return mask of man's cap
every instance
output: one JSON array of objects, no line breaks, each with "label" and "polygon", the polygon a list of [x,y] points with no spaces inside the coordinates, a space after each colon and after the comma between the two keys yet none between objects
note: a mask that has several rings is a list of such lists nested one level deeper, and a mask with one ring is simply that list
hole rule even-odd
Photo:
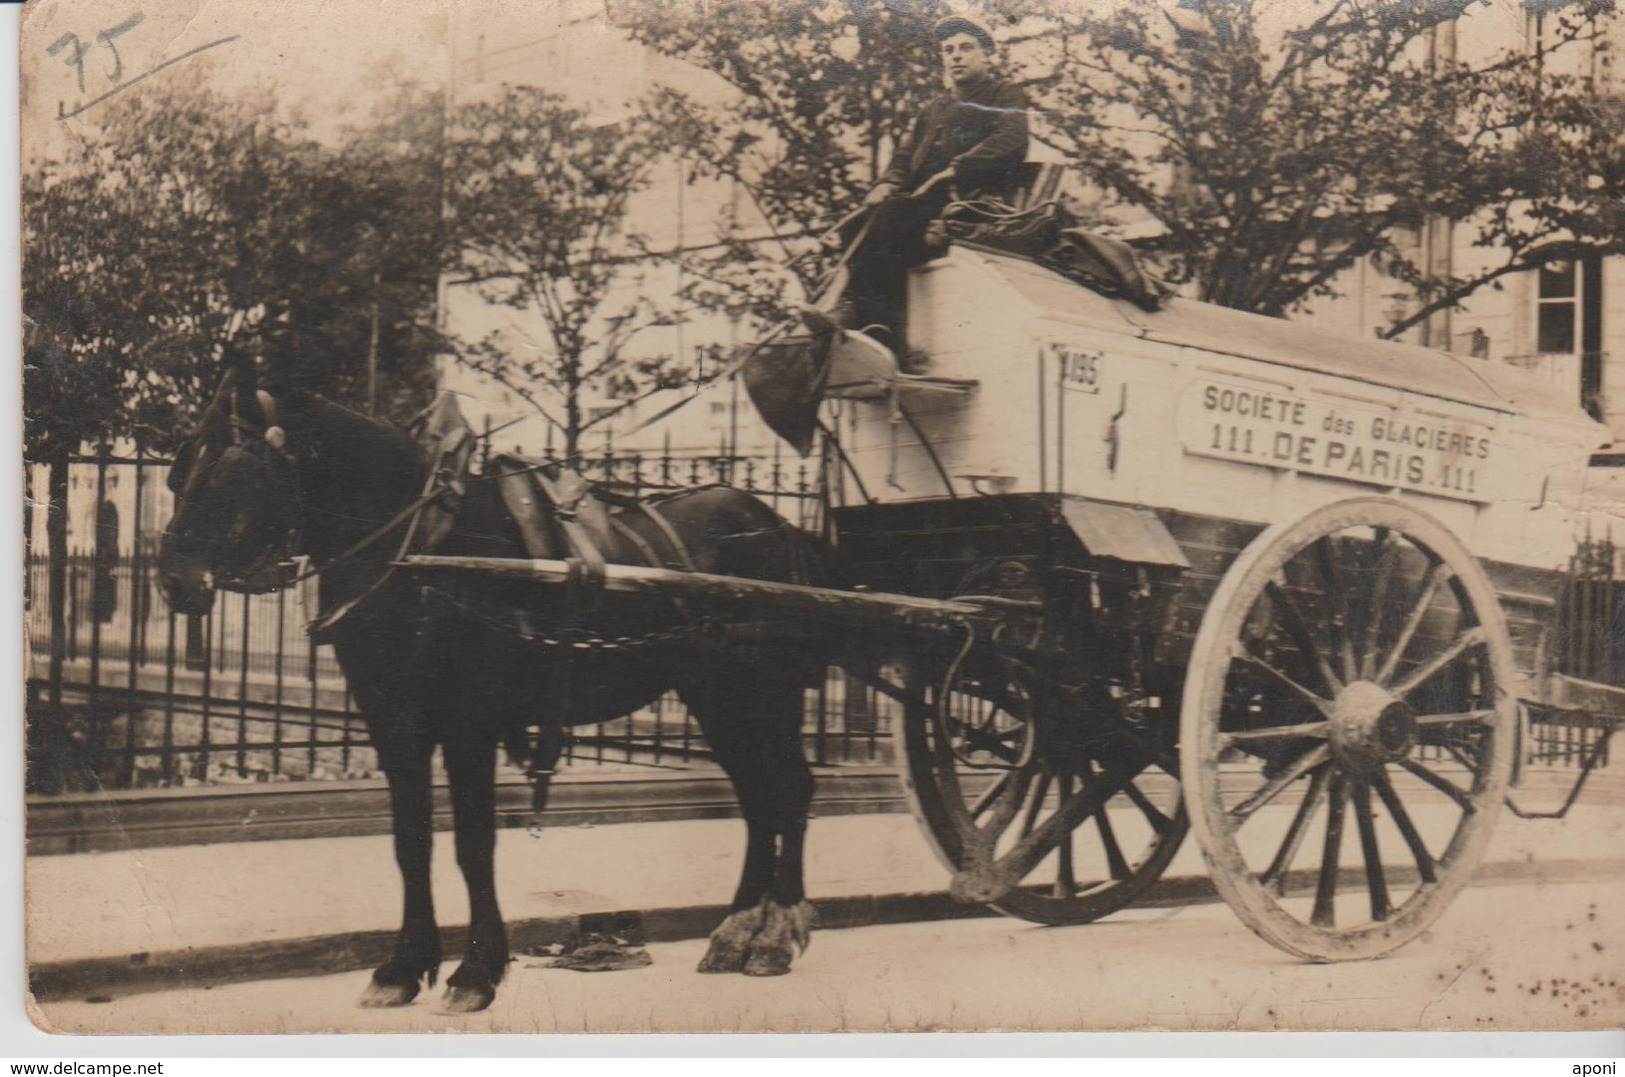
[{"label": "man's cap", "polygon": [[954,15],[943,18],[935,24],[933,33],[936,40],[941,41],[956,35],[965,34],[975,38],[989,53],[995,49],[995,43],[991,33],[982,25],[970,18],[960,15]]}]

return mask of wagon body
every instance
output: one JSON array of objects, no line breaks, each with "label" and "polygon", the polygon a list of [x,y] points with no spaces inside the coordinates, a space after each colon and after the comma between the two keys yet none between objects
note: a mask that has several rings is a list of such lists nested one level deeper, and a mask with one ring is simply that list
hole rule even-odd
[{"label": "wagon body", "polygon": [[[917,388],[904,394],[905,405],[961,496],[981,489],[1068,495],[1264,525],[1356,491],[1420,498],[1482,558],[1543,568],[1562,568],[1571,550],[1590,458],[1611,436],[1560,389],[1523,369],[1397,343],[1359,340],[1280,320],[1181,299],[1154,313],[1091,291],[1026,260],[958,247],[911,278],[911,347],[928,357],[928,372],[942,383],[970,383],[963,392]],[[949,492],[919,437],[896,421],[886,400],[855,402],[842,430],[846,448],[871,495],[885,503],[945,497]]]},{"label": "wagon body", "polygon": [[[1593,522],[1584,501],[1588,460],[1610,435],[1559,389],[1522,369],[1400,344],[1346,338],[1297,324],[1175,298],[1157,313],[1096,293],[1022,259],[958,246],[914,274],[911,284],[911,346],[930,359],[926,378],[902,381],[899,393],[843,402],[838,423],[854,475],[847,500],[860,485],[874,503],[838,509],[844,563],[855,582],[905,593],[946,596],[978,560],[1002,554],[1033,557],[1035,519],[1060,530],[1039,544],[1047,557],[1101,556],[1165,567],[1171,538],[1184,558],[1173,610],[1162,624],[1164,658],[1180,662],[1214,587],[1235,555],[1262,529],[1350,496],[1378,494],[1416,505],[1461,539],[1497,585],[1522,671],[1535,674],[1576,541]],[[1001,513],[1008,524],[1004,550],[996,537]],[[908,564],[912,579],[886,567]]]}]

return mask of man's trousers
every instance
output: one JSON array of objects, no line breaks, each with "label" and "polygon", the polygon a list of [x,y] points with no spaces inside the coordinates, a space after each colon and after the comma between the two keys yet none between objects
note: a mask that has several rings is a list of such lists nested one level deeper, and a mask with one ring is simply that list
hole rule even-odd
[{"label": "man's trousers", "polygon": [[901,361],[906,361],[907,270],[928,260],[929,254],[924,241],[927,228],[947,204],[947,194],[932,192],[923,197],[899,195],[887,199],[846,229],[843,237],[849,245],[861,232],[862,238],[848,262],[849,281],[843,296],[854,305],[857,329],[880,324],[891,336],[885,341]]}]

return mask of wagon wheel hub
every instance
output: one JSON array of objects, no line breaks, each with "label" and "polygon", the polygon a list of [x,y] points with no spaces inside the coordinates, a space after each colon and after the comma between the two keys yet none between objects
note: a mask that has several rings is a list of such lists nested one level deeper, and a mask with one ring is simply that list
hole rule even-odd
[{"label": "wagon wheel hub", "polygon": [[1335,697],[1329,723],[1329,737],[1333,754],[1341,766],[1356,773],[1372,773],[1385,764],[1405,758],[1417,741],[1416,712],[1387,689],[1372,681],[1357,680],[1343,688]]}]

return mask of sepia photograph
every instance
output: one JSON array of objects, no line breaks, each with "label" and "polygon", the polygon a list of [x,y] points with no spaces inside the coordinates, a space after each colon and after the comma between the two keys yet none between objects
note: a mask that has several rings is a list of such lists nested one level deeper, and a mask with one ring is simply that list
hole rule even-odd
[{"label": "sepia photograph", "polygon": [[26,1010],[35,1028],[64,1036],[998,1032],[1615,1032],[1625,1024],[1625,779],[1610,742],[1625,713],[1625,15],[1609,0],[27,0],[20,17]]}]

